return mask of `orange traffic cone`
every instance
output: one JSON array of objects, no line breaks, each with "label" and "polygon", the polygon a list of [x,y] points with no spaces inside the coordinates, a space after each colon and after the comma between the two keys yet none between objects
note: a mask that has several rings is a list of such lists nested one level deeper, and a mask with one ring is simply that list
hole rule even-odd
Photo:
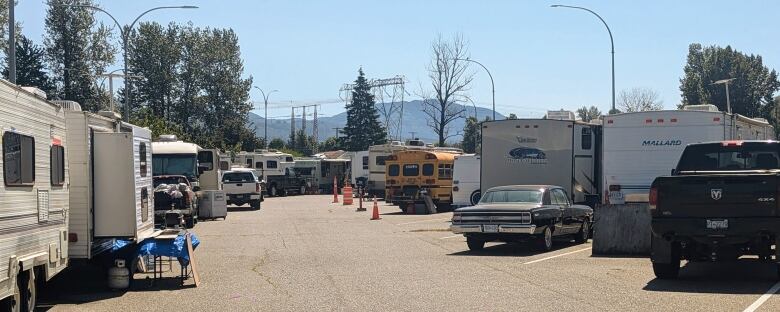
[{"label": "orange traffic cone", "polygon": [[379,220],[381,219],[379,215],[379,210],[377,202],[376,197],[374,197],[373,202],[373,211],[371,220]]},{"label": "orange traffic cone", "polygon": [[332,204],[333,203],[339,203],[338,196],[338,192],[337,181],[336,177],[334,177],[333,190],[333,196],[334,196]]}]

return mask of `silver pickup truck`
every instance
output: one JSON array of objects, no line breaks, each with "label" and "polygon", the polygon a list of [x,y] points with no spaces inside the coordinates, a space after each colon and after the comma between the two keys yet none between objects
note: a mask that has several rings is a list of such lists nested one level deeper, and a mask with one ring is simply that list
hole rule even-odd
[{"label": "silver pickup truck", "polygon": [[254,210],[260,209],[263,199],[262,190],[262,183],[254,173],[250,170],[235,170],[225,172],[222,177],[223,189],[227,197],[227,204],[239,206],[249,203]]}]

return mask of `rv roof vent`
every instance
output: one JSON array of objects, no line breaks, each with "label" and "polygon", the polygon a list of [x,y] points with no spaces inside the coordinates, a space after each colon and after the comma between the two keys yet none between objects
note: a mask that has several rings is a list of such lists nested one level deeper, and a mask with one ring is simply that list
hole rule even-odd
[{"label": "rv roof vent", "polygon": [[412,139],[408,141],[407,140],[407,145],[412,146],[426,146],[425,142],[417,138],[413,139]]},{"label": "rv roof vent", "polygon": [[682,110],[691,111],[698,111],[715,112],[719,112],[719,110],[716,105],[708,104],[703,104],[699,105],[685,105]]},{"label": "rv roof vent", "polygon": [[98,115],[108,118],[116,120],[121,119],[121,115],[118,113],[111,111],[107,111],[103,110],[105,111],[100,111],[99,110]]},{"label": "rv roof vent", "polygon": [[575,116],[574,112],[570,111],[568,111],[561,109],[563,110],[553,111],[548,111],[547,115],[547,119],[562,120],[575,120]]},{"label": "rv roof vent", "polygon": [[163,142],[174,142],[178,140],[179,139],[175,136],[177,135],[169,134],[163,134],[158,137],[158,141]]},{"label": "rv roof vent", "polygon": [[24,90],[35,95],[35,96],[45,100],[46,98],[47,100],[47,93],[42,90],[35,87],[31,87],[23,86],[24,87],[20,87]]},{"label": "rv roof vent", "polygon": [[61,106],[64,110],[69,111],[80,111],[82,110],[80,104],[74,101],[64,100],[55,100],[50,102]]}]

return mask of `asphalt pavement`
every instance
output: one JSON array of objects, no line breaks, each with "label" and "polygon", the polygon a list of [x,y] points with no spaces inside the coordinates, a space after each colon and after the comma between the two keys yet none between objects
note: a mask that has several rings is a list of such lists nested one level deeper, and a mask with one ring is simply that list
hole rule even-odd
[{"label": "asphalt pavement", "polygon": [[681,271],[680,280],[664,281],[654,279],[649,259],[642,257],[601,257],[592,255],[590,243],[579,244],[569,241],[556,241],[554,251],[543,253],[522,245],[489,243],[482,252],[469,252],[463,237],[448,231],[450,212],[431,215],[404,215],[397,207],[380,204],[381,220],[370,220],[371,206],[367,202],[368,212],[355,212],[355,205],[331,204],[332,196],[309,195],[266,199],[258,212],[242,206],[230,208],[226,220],[202,221],[193,230],[202,241],[195,253],[201,284],[195,288],[191,278],[182,285],[173,276],[179,271],[176,263],[163,280],[151,285],[145,274],[137,274],[132,289],[125,291],[109,291],[100,270],[90,265],[76,265],[51,281],[40,298],[39,309],[54,311],[331,311],[605,311],[780,311],[780,298],[770,293],[778,288],[773,265],[750,260],[731,264],[687,264]]}]

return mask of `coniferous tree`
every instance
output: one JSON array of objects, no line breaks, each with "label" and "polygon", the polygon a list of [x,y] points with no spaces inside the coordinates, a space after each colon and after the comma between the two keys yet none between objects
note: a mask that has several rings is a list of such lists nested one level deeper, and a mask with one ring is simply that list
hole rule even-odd
[{"label": "coniferous tree", "polygon": [[367,150],[369,146],[385,143],[387,135],[386,131],[379,120],[379,115],[376,109],[374,97],[370,92],[370,86],[368,82],[361,67],[352,92],[352,102],[347,105],[347,122],[345,128],[341,131],[344,135],[342,141],[344,149],[348,151],[362,151]]},{"label": "coniferous tree", "polygon": [[479,137],[479,122],[475,117],[471,116],[466,118],[466,121],[463,132],[463,140],[461,144],[461,147],[465,153],[476,153]]},{"label": "coniferous tree", "polygon": [[[48,94],[53,95],[55,88],[53,83],[45,70],[44,57],[45,57],[44,50],[39,46],[34,44],[31,40],[24,36],[20,36],[19,40],[16,41],[16,81],[17,85],[35,87],[42,90]],[[2,73],[5,78],[9,76],[7,65],[4,65]]]}]

